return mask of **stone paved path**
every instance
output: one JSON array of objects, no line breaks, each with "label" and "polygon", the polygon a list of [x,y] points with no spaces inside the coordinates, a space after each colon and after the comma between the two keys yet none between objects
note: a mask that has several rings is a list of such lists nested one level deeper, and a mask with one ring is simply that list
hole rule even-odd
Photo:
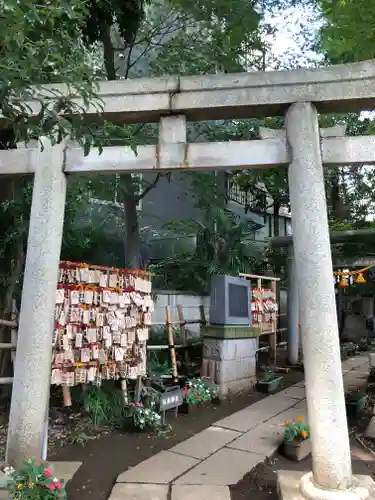
[{"label": "stone paved path", "polygon": [[[293,419],[300,415],[307,419],[307,412],[304,381],[268,397],[224,419],[217,422],[207,429],[166,451],[161,452],[136,466],[129,469],[119,476],[110,496],[109,500],[167,500],[171,493],[171,500],[231,500],[228,485],[235,484],[256,465],[275,453],[282,440],[285,420]],[[368,355],[364,354],[342,362],[345,391],[365,385],[368,374]]]}]

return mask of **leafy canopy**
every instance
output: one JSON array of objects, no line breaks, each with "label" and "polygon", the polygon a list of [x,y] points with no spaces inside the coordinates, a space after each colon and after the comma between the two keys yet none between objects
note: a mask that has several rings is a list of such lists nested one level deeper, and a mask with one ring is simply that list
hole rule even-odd
[{"label": "leafy canopy", "polygon": [[[94,80],[100,76],[94,53],[84,47],[81,30],[88,14],[87,2],[83,0],[48,0],[44,2],[34,2],[30,0],[0,0],[1,29],[0,34],[0,111],[9,124],[9,128],[14,128],[17,140],[27,140],[31,137],[47,136],[54,140],[59,139],[64,135],[69,134],[78,140],[83,134],[80,124],[80,118],[76,119],[76,130],[69,121],[58,116],[60,112],[83,111],[72,99],[73,95],[81,97],[86,106],[94,96]],[[56,98],[53,104],[47,99],[47,92],[44,85],[50,83],[66,83],[70,91],[64,96],[57,86],[53,94]],[[35,117],[31,108],[24,102],[32,98],[39,100],[39,114]]]},{"label": "leafy canopy", "polygon": [[375,54],[375,3],[367,0],[316,0],[317,6],[322,12],[322,20],[324,23],[319,35],[319,49],[325,54],[328,61],[334,63],[359,61],[374,58]]}]

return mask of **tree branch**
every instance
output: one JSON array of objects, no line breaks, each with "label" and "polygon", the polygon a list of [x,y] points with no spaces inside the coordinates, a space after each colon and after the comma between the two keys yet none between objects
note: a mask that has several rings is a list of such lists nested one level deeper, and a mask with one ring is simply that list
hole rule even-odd
[{"label": "tree branch", "polygon": [[158,173],[153,182],[148,185],[138,197],[136,197],[137,202],[138,202],[146,196],[157,184],[163,175],[164,174]]}]

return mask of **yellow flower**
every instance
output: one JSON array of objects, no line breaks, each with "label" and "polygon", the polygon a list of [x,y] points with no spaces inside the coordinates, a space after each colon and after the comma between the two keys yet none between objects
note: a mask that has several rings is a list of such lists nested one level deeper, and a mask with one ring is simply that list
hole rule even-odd
[{"label": "yellow flower", "polygon": [[307,437],[307,432],[306,431],[302,431],[301,433],[301,437],[304,439],[308,438]]},{"label": "yellow flower", "polygon": [[23,485],[21,483],[17,485],[18,490],[19,489],[23,489]]},{"label": "yellow flower", "polygon": [[290,422],[288,420],[284,420],[284,424],[286,425]]},{"label": "yellow flower", "polygon": [[298,416],[297,419],[297,421],[302,422],[303,422],[303,417],[302,416]]}]

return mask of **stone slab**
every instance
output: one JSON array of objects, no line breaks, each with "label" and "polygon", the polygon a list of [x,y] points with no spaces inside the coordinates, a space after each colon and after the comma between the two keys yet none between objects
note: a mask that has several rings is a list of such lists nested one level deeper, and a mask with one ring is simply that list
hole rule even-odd
[{"label": "stone slab", "polygon": [[212,426],[205,430],[182,442],[170,449],[169,451],[175,452],[184,455],[199,459],[204,459],[211,455],[215,452],[241,435],[239,432],[234,431],[219,427]]},{"label": "stone slab", "polygon": [[301,408],[297,408],[293,407],[294,408],[290,408],[267,420],[267,423],[273,425],[284,425],[285,420],[294,420],[298,418],[296,417],[302,416],[306,421],[308,420],[307,415],[307,410],[305,410]]},{"label": "stone slab", "polygon": [[[301,493],[299,488],[301,479],[308,471],[299,471],[279,470],[277,473],[277,483],[278,497],[282,500],[305,500]],[[364,487],[375,492],[375,483],[370,476],[360,475],[355,476]],[[331,492],[331,498],[335,498],[334,492]],[[337,494],[337,498],[341,498],[339,491]],[[356,498],[354,494],[352,498]],[[369,498],[373,498],[372,494]],[[327,491],[327,498],[329,494]]]},{"label": "stone slab", "polygon": [[118,476],[117,482],[122,483],[142,483],[167,484],[197,464],[199,461],[193,458],[168,451],[163,451],[127,470]]},{"label": "stone slab", "polygon": [[231,496],[228,486],[205,485],[172,485],[172,491],[171,500],[231,500]]},{"label": "stone slab", "polygon": [[235,413],[215,423],[215,426],[222,427],[241,432],[246,432],[260,424],[266,421],[291,407],[294,404],[295,400],[284,398],[276,395],[274,396],[269,396],[245,409]]},{"label": "stone slab", "polygon": [[64,461],[56,461],[54,462],[49,462],[53,472],[56,477],[65,481],[65,483],[72,479],[74,475],[82,465],[82,462]]},{"label": "stone slab", "polygon": [[305,398],[306,396],[305,387],[292,386],[280,392],[279,391],[278,395],[286,398],[288,398],[300,400]]},{"label": "stone slab", "polygon": [[117,483],[113,488],[108,500],[167,500],[169,487],[168,485],[142,484]]},{"label": "stone slab", "polygon": [[293,408],[301,410],[304,410],[307,414],[307,403],[306,399],[299,401]]},{"label": "stone slab", "polygon": [[227,445],[230,448],[236,449],[258,454],[262,460],[273,455],[279,447],[283,439],[284,431],[284,425],[271,425],[266,423],[260,425],[246,433]]},{"label": "stone slab", "polygon": [[254,453],[249,453],[244,451],[227,448],[223,448],[183,475],[175,481],[175,484],[196,485],[211,485],[226,486],[237,483],[239,481],[262,460],[261,456]]},{"label": "stone slab", "polygon": [[370,420],[364,434],[366,438],[367,437],[373,439],[375,439],[375,416],[373,416]]}]

